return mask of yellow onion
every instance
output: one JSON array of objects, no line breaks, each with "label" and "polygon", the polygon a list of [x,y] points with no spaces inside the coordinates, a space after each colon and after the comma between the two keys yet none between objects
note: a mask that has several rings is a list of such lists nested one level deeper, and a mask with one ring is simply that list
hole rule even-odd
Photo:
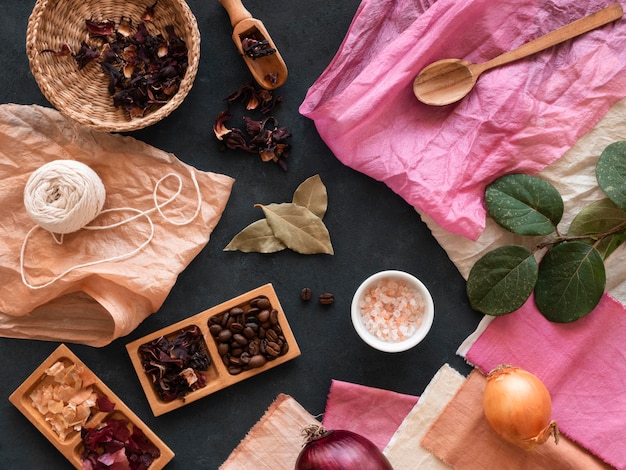
[{"label": "yellow onion", "polygon": [[483,396],[483,401],[485,417],[495,432],[508,442],[526,450],[531,450],[547,441],[552,434],[558,444],[558,429],[556,421],[551,420],[552,404],[549,391],[540,379],[531,373],[520,368],[508,365],[499,365],[488,374],[487,381]]}]

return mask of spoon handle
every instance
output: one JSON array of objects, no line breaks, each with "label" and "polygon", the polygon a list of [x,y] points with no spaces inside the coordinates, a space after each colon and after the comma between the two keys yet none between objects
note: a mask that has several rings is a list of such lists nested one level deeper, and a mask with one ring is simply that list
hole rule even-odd
[{"label": "spoon handle", "polygon": [[229,16],[230,21],[232,26],[235,27],[239,23],[245,19],[253,18],[251,14],[244,6],[240,0],[219,0],[219,2],[226,10]]},{"label": "spoon handle", "polygon": [[473,73],[478,74],[495,67],[509,63],[528,56],[563,42],[604,25],[622,17],[623,13],[623,9],[619,3],[614,3],[594,13],[575,21],[527,43],[513,50],[504,53],[488,61],[481,64],[476,64],[472,66]]}]

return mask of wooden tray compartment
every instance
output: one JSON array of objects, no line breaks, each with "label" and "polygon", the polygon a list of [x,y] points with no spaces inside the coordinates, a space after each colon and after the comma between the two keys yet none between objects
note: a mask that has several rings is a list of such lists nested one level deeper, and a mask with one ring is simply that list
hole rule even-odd
[{"label": "wooden tray compartment", "polygon": [[[154,415],[158,416],[171,411],[237,383],[298,357],[301,353],[276,294],[271,283],[268,283],[209,309],[161,329],[125,345]],[[235,307],[246,307],[250,301],[260,297],[266,297],[269,301],[272,309],[277,310],[277,317],[281,332],[288,345],[288,350],[283,354],[267,362],[263,366],[246,370],[234,375],[230,373],[223,361],[218,349],[218,343],[209,331],[210,318],[221,316]],[[160,398],[149,376],[143,368],[141,355],[139,351],[140,346],[161,337],[171,338],[192,325],[197,326],[202,333],[211,362],[208,372],[204,373],[206,377],[206,385],[185,395],[182,399],[176,399],[172,401],[166,401]]]},{"label": "wooden tray compartment", "polygon": [[73,364],[82,368],[85,375],[92,379],[93,383],[92,388],[98,396],[105,396],[115,405],[115,409],[109,413],[101,411],[94,407],[91,415],[87,420],[85,427],[90,428],[96,427],[110,416],[123,417],[132,425],[140,429],[145,435],[160,451],[160,456],[153,461],[150,470],[161,470],[174,457],[174,453],[148,427],[144,422],[129,409],[115,393],[111,390],[66,346],[62,343],[9,397],[10,402],[67,458],[76,469],[82,469],[81,455],[83,446],[79,430],[73,430],[68,433],[65,438],[60,437],[39,411],[32,403],[30,394],[45,381],[49,379],[45,371],[59,361],[66,365]]}]

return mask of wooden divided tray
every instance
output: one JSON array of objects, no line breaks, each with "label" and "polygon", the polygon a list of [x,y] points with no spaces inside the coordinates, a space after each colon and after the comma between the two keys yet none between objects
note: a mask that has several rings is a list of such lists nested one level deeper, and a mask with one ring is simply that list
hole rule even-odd
[{"label": "wooden divided tray", "polygon": [[[173,410],[284,363],[300,355],[300,351],[272,285],[268,283],[223,303],[136,340],[126,345],[129,354],[154,415],[158,416]],[[195,370],[196,374],[202,375],[205,381],[205,385],[173,399],[164,399],[159,393],[151,375],[144,369],[145,352],[140,351],[141,346],[162,339],[171,341],[183,332],[195,327],[202,334],[203,348],[210,360],[210,364],[206,370]],[[247,318],[236,323],[248,323],[260,310],[272,310],[273,326],[269,328],[269,323],[265,322],[267,329],[275,329],[282,337],[279,343],[284,344],[279,352],[263,352],[264,358],[256,354],[256,350],[251,352],[246,351],[246,361],[242,361],[241,367],[232,366],[228,359],[224,357],[224,341],[216,339],[210,330],[211,325],[217,323],[221,325],[226,315],[230,317]],[[266,304],[260,309],[251,306],[250,302],[263,297],[270,303],[268,308]],[[257,343],[261,341],[256,335],[249,341]],[[249,363],[245,362],[253,356],[257,356]],[[237,345],[228,347],[241,349]],[[253,319],[259,324],[264,322]],[[234,315],[238,308],[239,315]]]},{"label": "wooden divided tray", "polygon": [[108,418],[126,421],[130,430],[134,427],[141,431],[150,442],[159,449],[160,454],[150,465],[150,470],[161,470],[174,457],[174,453],[89,369],[71,351],[66,345],[62,344],[8,397],[10,401],[71,463],[77,469],[82,469],[81,454],[84,449],[79,425],[77,429],[69,428],[63,437],[59,435],[38,409],[34,406],[30,397],[33,392],[37,393],[45,387],[49,388],[54,381],[53,377],[48,375],[46,371],[59,362],[63,368],[71,368],[75,366],[83,371],[81,375],[85,388],[89,387],[98,396],[106,396],[110,402],[115,405],[113,410],[109,412],[100,411],[97,406],[88,407],[88,417],[85,422],[84,427],[89,429],[103,426]]}]

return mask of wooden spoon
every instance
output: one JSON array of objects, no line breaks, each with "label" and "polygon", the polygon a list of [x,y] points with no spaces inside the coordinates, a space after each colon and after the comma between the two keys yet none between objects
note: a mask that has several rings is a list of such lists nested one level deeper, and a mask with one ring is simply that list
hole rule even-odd
[{"label": "wooden spoon", "polygon": [[[233,29],[232,39],[251,72],[256,82],[265,89],[272,90],[282,85],[286,80],[288,74],[286,65],[269,34],[261,21],[252,17],[251,13],[245,8],[240,0],[219,0],[220,4],[225,8],[228,13]],[[241,42],[247,38],[268,42],[268,47],[276,51],[272,54],[254,58],[245,53]]]},{"label": "wooden spoon", "polygon": [[459,59],[445,59],[434,62],[423,69],[414,80],[413,89],[415,95],[422,103],[439,106],[453,103],[462,99],[470,92],[476,83],[480,74],[490,69],[512,62],[548,48],[621,18],[623,11],[620,3],[615,3],[588,16],[584,17],[525,44],[511,51],[502,54],[482,64],[473,64],[467,61]]}]

